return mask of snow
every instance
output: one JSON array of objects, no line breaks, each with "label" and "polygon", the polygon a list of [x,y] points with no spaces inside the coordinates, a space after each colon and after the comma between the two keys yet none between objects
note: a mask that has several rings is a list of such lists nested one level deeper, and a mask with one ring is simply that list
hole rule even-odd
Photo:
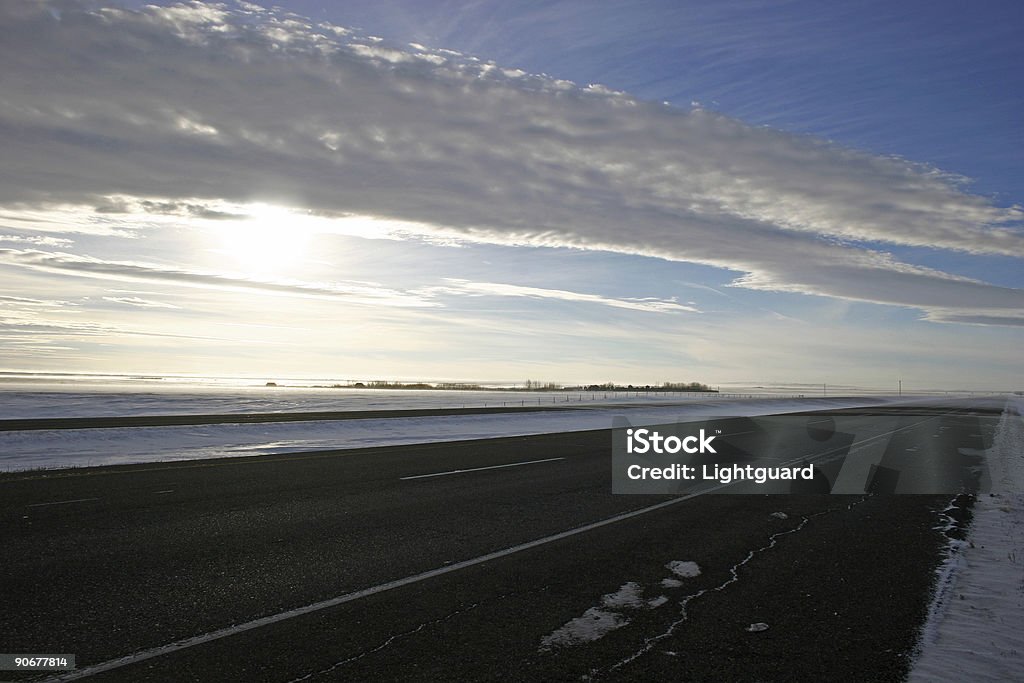
[{"label": "snow", "polygon": [[758,632],[762,632],[768,630],[769,626],[763,622],[757,622],[749,625],[745,630],[752,633]]},{"label": "snow", "polygon": [[542,639],[540,650],[545,651],[557,646],[566,647],[597,640],[611,631],[629,624],[630,620],[620,612],[624,610],[636,610],[644,607],[653,608],[659,605],[644,602],[642,598],[642,587],[638,583],[631,581],[622,585],[616,592],[603,595],[601,599],[601,607],[590,607],[579,617],[573,619]]},{"label": "snow", "polygon": [[556,647],[568,647],[597,640],[614,630],[630,624],[628,613],[640,610],[656,609],[670,601],[666,595],[660,595],[647,601],[643,600],[643,587],[635,581],[627,581],[617,591],[603,595],[600,600],[600,605],[589,608],[580,616],[572,619],[542,639],[539,650],[543,652],[552,650]]},{"label": "snow", "polygon": [[[50,384],[0,381],[0,419],[156,415],[226,414],[260,412],[345,411],[423,409],[477,407],[512,407],[586,405],[702,404],[709,401],[738,400],[736,396],[753,397],[749,395],[673,392],[546,391],[542,392],[474,390],[367,389],[299,386],[231,386],[178,383],[166,384],[158,381]],[[819,399],[788,399],[792,401]]]},{"label": "snow", "polygon": [[1024,493],[1024,418],[1024,399],[1012,399],[1007,402],[1007,407],[1002,414],[993,443],[994,458],[989,456],[988,460],[992,491],[1006,493],[1013,492]]},{"label": "snow", "polygon": [[[751,416],[878,404],[881,399],[763,399],[683,401],[675,404],[651,404],[577,405],[567,410],[477,415],[427,416],[249,424],[214,424],[189,426],[17,431],[0,432],[0,471],[87,466],[198,459],[439,442],[608,429],[621,417],[633,425],[657,425],[724,415]],[[477,392],[425,392],[435,394]],[[72,403],[83,397],[72,394]]]},{"label": "snow", "polygon": [[608,594],[602,597],[602,605],[607,608],[620,609],[626,607],[633,608],[637,608],[641,606],[643,602],[641,597],[642,589],[638,583],[632,581],[623,584],[616,593]]},{"label": "snow", "polygon": [[920,649],[909,679],[914,682],[963,680],[982,681],[1019,680],[1024,667],[1024,492],[1024,421],[1021,417],[1023,400],[1009,399],[987,458],[991,475],[992,494],[980,494],[975,503],[972,524],[966,541],[952,541],[949,558],[940,569],[938,585],[930,614],[923,630]]},{"label": "snow", "polygon": [[677,579],[671,578],[666,578],[661,581],[661,586],[665,588],[677,588],[683,585],[681,581]]},{"label": "snow", "polygon": [[[578,392],[518,392],[439,390],[385,390],[340,388],[242,387],[227,390],[217,387],[149,387],[145,389],[96,386],[83,390],[64,388],[60,390],[0,386],[0,419],[59,417],[79,417],[157,415],[231,414],[241,413],[429,409],[443,408],[564,405],[568,403],[643,403],[658,400],[653,396],[614,394]],[[686,399],[699,403],[699,397]]]},{"label": "snow", "polygon": [[698,576],[702,573],[699,566],[696,562],[690,561],[680,561],[676,560],[666,564],[666,568],[673,572],[677,576],[681,578],[693,578]]},{"label": "snow", "polygon": [[587,610],[583,615],[572,620],[542,639],[540,651],[550,650],[557,646],[566,647],[596,640],[602,637],[611,631],[626,625],[630,622],[617,613],[604,610],[595,607]]}]

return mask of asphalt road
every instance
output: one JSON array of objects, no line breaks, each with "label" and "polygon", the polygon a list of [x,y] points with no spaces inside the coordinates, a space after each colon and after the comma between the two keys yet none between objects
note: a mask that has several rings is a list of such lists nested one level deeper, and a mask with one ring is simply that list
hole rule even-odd
[{"label": "asphalt road", "polygon": [[[0,476],[0,652],[73,653],[91,680],[157,681],[428,680],[899,680],[906,672],[945,540],[938,527],[951,495],[698,495],[611,495],[611,432],[593,432],[253,458],[100,468]],[[831,413],[839,425],[859,424],[853,448],[883,448],[882,460],[891,463],[915,448],[952,463],[962,451],[987,448],[1003,402],[974,402]],[[593,642],[551,639],[567,625],[611,620],[620,626]],[[682,579],[666,567],[671,561],[696,561],[701,575]],[[632,604],[602,605],[602,598],[631,583]]]}]

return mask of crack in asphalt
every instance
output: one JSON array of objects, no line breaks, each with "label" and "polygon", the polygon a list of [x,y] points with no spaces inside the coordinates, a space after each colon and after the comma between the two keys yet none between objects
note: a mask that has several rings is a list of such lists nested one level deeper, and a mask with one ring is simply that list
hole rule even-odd
[{"label": "crack in asphalt", "polygon": [[[290,680],[286,683],[297,683],[308,680],[314,677],[328,674],[345,665],[386,649],[398,640],[413,636],[429,627],[443,623],[457,616],[470,612],[487,603],[496,602],[524,593],[523,591],[514,591],[473,603],[468,606],[454,611],[442,617],[421,623],[414,628],[390,636],[379,644],[337,662],[327,667]],[[546,591],[549,587],[545,586],[541,588],[525,591],[526,594]]]},{"label": "crack in asphalt", "polygon": [[[739,570],[759,555],[775,547],[781,537],[799,532],[814,518],[841,510],[843,508],[832,508],[802,517],[801,521],[796,527],[772,534],[765,545],[749,551],[745,557],[729,569],[729,578],[716,586],[704,589],[683,597],[680,601],[680,617],[671,623],[666,630],[659,634],[645,639],[643,645],[636,651],[607,668],[593,670],[583,677],[583,680],[593,680],[624,667],[653,650],[658,643],[672,636],[678,627],[687,621],[689,617],[687,609],[690,603],[708,594],[722,591],[740,580]],[[848,510],[866,501],[871,495],[865,495],[844,508]]]}]

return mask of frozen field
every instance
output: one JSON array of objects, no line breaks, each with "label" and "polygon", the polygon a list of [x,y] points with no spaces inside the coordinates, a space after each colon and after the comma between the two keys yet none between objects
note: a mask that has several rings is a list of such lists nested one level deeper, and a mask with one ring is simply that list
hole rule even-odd
[{"label": "frozen field", "polygon": [[[657,424],[722,415],[756,415],[880,404],[884,399],[873,398],[799,399],[723,399],[675,397],[673,405],[665,405],[669,397],[597,400],[582,403],[562,402],[556,405],[570,410],[498,414],[401,417],[272,423],[15,431],[0,432],[0,471],[104,465],[354,448],[565,432],[612,428],[615,417],[623,417],[633,424]],[[57,397],[32,394],[19,398],[23,416],[96,416],[100,415],[269,412],[274,408],[281,411],[330,410],[415,407],[424,408],[462,407],[447,394],[472,394],[477,406],[483,404],[481,392],[416,392],[422,396],[406,396],[407,391],[379,392],[373,403],[359,402],[359,395],[332,398],[331,389],[325,392],[300,392],[285,405],[278,394],[266,399],[267,392],[254,392],[252,399],[241,398],[245,410],[230,404],[224,394],[210,393],[190,405],[184,395],[141,397],[110,392],[98,406],[93,395],[68,392]],[[507,394],[495,392],[510,405],[520,405]],[[551,406],[552,394],[542,394],[542,405]],[[65,412],[57,410],[58,403],[70,406]],[[189,404],[191,411],[175,410]],[[519,400],[528,405],[528,395]]]},{"label": "frozen field", "polygon": [[[87,417],[145,415],[177,415],[287,412],[394,410],[480,407],[620,404],[639,404],[704,401],[722,397],[713,393],[607,392],[548,392],[457,390],[398,390],[290,387],[214,387],[150,386],[127,390],[117,385],[35,387],[0,384],[0,419]],[[729,397],[752,395],[751,393],[723,395]]]}]

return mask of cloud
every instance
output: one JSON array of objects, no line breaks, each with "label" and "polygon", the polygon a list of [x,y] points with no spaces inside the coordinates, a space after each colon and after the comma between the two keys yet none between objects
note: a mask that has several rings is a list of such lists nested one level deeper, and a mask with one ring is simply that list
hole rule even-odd
[{"label": "cloud", "polygon": [[0,263],[53,273],[117,280],[159,282],[181,286],[240,291],[259,291],[276,295],[322,298],[341,298],[348,302],[375,305],[406,307],[430,307],[436,304],[418,295],[364,283],[314,283],[291,280],[261,280],[223,274],[162,267],[150,264],[109,261],[66,253],[34,250],[0,249]]},{"label": "cloud", "polygon": [[448,278],[446,286],[430,288],[426,291],[432,294],[457,294],[475,296],[523,297],[534,299],[547,299],[598,304],[616,308],[658,313],[679,312],[699,312],[696,308],[678,303],[675,299],[641,298],[618,298],[561,290],[523,286],[509,284],[471,281]]},{"label": "cloud", "polygon": [[57,247],[66,247],[73,244],[72,240],[64,238],[57,238],[45,236],[0,235],[0,242],[15,243],[26,243],[40,246]]},{"label": "cloud", "polygon": [[[436,300],[440,295],[518,297],[590,303],[631,310],[662,313],[675,312],[699,312],[695,307],[678,303],[675,299],[611,297],[561,290],[447,278],[444,286],[425,287],[412,291],[400,291],[369,283],[313,283],[290,280],[262,280],[222,274],[164,268],[150,264],[109,261],[65,253],[0,248],[0,264],[23,267],[34,270],[105,279],[158,282],[182,286],[236,290],[258,290],[279,295],[322,298],[341,298],[356,303],[417,308],[441,307]],[[106,301],[144,308],[179,309],[175,305],[135,296],[103,296]],[[20,297],[0,296],[0,304],[7,302],[29,305],[56,305],[60,303]]]},{"label": "cloud", "polygon": [[[819,140],[746,124],[699,108],[688,111],[636,100],[612,90],[532,75],[448,51],[393,47],[330,24],[315,24],[284,12],[198,3],[128,10],[38,1],[0,4],[0,61],[5,65],[0,130],[6,161],[0,171],[0,207],[16,217],[61,206],[107,206],[111,197],[144,198],[146,211],[185,219],[219,203],[273,202],[327,215],[358,215],[399,222],[432,239],[602,250],[711,265],[738,272],[737,286],[818,295],[918,308],[935,321],[958,322],[976,315],[1014,325],[1024,317],[1024,293],[908,264],[882,251],[884,244],[942,250],[951,255],[1024,257],[1021,210],[967,192],[965,179],[904,159],[866,154]],[[143,277],[130,269],[39,257],[38,267]],[[115,232],[99,213],[68,218],[69,230]],[[148,271],[144,277],[227,285],[220,276]],[[51,229],[55,223],[37,215],[17,223],[18,229]],[[117,233],[126,236],[159,226],[156,222]],[[281,290],[315,292],[318,286],[288,285]]]},{"label": "cloud", "polygon": [[[64,341],[86,338],[107,338],[118,335],[205,341],[227,342],[237,345],[241,340],[220,337],[140,330],[91,322],[69,321],[43,317],[25,312],[14,312],[0,311],[0,338],[25,344],[36,343],[49,346],[56,341]],[[259,344],[264,342],[259,339],[245,339],[245,344]]]},{"label": "cloud", "polygon": [[954,311],[939,311],[930,311],[925,319],[934,322],[969,324],[974,325],[1024,327],[1024,315],[993,314],[989,315],[982,313],[965,314]]},{"label": "cloud", "polygon": [[[107,236],[126,238],[135,237],[137,229],[156,226],[157,221],[165,216],[150,216],[148,220],[130,225],[116,225],[106,214],[106,205],[97,206],[51,202],[43,206],[26,206],[15,203],[6,207],[0,206],[0,227],[25,232],[34,232]],[[42,235],[28,236],[6,235],[2,241],[31,243],[43,246],[64,246],[74,242],[67,238]]]},{"label": "cloud", "polygon": [[28,297],[10,296],[4,295],[0,297],[0,305],[9,306],[11,305],[19,307],[44,307],[51,308],[72,305],[70,302],[58,300],[46,300]]},{"label": "cloud", "polygon": [[145,299],[138,297],[103,297],[104,300],[136,307],[145,308],[179,309],[180,307],[168,303]]}]

